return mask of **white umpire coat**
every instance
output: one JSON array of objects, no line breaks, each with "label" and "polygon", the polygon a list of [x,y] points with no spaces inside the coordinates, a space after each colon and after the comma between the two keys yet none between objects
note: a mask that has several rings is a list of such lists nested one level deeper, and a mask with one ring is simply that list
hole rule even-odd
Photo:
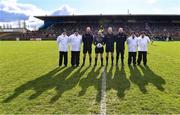
[{"label": "white umpire coat", "polygon": [[131,36],[127,38],[128,52],[136,52],[137,50],[138,44],[138,40],[136,36],[135,35],[134,40],[132,36]]},{"label": "white umpire coat", "polygon": [[61,35],[57,37],[57,41],[58,47],[60,52],[68,52],[68,51],[69,37],[66,35],[61,34]]},{"label": "white umpire coat", "polygon": [[73,34],[69,36],[69,39],[71,47],[71,51],[80,51],[81,49],[82,39],[82,35],[77,34],[79,35],[77,35]]},{"label": "white umpire coat", "polygon": [[141,35],[139,38],[138,36],[138,51],[147,51],[148,49],[148,45],[150,42],[150,40],[148,36],[144,36],[144,37],[143,39]]}]

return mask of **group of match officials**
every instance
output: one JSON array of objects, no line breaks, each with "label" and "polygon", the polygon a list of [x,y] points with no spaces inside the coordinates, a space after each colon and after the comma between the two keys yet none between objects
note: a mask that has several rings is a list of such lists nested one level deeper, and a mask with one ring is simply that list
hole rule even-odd
[{"label": "group of match officials", "polygon": [[138,50],[138,56],[137,63],[139,66],[143,58],[143,64],[146,65],[147,63],[147,50],[148,44],[150,41],[149,37],[145,35],[145,32],[141,32],[141,35],[138,37],[136,37],[135,32],[131,32],[131,36],[127,36],[126,34],[121,27],[118,30],[118,34],[114,36],[113,32],[112,27],[108,27],[107,32],[107,34],[104,34],[102,30],[99,30],[96,36],[92,35],[90,27],[87,27],[86,30],[85,34],[81,35],[79,34],[78,30],[75,30],[73,35],[67,36],[67,32],[64,28],[62,35],[58,36],[57,41],[59,49],[59,66],[62,66],[63,58],[64,60],[64,65],[67,66],[68,60],[68,47],[70,44],[71,48],[71,65],[77,67],[79,66],[80,58],[81,44],[83,44],[83,62],[82,66],[84,66],[86,61],[86,55],[88,52],[89,56],[89,61],[91,66],[92,62],[92,46],[94,43],[95,47],[95,66],[97,65],[98,55],[100,55],[101,65],[101,66],[105,66],[103,64],[103,57],[104,49],[105,47],[106,57],[106,66],[108,65],[109,55],[111,56],[111,63],[113,66],[114,62],[114,45],[116,42],[116,65],[118,66],[119,55],[121,54],[121,65],[124,66],[124,60],[125,42],[127,42],[128,48],[128,65],[129,65],[133,62],[134,65],[136,65],[136,55]]}]

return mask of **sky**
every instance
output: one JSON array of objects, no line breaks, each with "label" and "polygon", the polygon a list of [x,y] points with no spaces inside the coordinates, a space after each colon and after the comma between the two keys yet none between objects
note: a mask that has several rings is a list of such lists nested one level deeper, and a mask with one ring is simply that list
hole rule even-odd
[{"label": "sky", "polygon": [[134,14],[180,14],[180,0],[0,0],[0,26],[1,26],[6,23],[11,24],[13,25],[11,26],[17,26],[18,21],[21,20],[25,20],[28,25],[33,28],[37,26],[39,26],[43,24],[43,22],[33,17],[33,16],[42,15],[70,15],[74,14],[75,15],[106,14],[127,14],[129,8],[129,13]]}]

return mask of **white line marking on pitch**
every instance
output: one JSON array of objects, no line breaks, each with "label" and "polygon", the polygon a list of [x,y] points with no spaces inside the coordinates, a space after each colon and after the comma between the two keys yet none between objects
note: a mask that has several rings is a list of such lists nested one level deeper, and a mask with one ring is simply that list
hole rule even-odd
[{"label": "white line marking on pitch", "polygon": [[100,114],[102,115],[106,115],[106,73],[105,69],[106,71],[105,67],[102,74],[102,78],[101,89],[101,96],[100,109]]}]

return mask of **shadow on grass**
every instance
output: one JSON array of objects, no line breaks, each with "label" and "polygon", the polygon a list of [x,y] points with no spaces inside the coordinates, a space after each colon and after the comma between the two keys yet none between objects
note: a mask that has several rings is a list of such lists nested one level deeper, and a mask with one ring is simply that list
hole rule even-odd
[{"label": "shadow on grass", "polygon": [[150,66],[140,66],[141,69],[144,74],[145,79],[146,77],[147,82],[153,84],[158,90],[163,91],[165,90],[163,86],[164,85],[166,84],[165,80],[160,76],[153,72],[149,67]]},{"label": "shadow on grass", "polygon": [[111,67],[107,75],[107,90],[115,89],[113,90],[117,91],[117,95],[119,98],[123,98],[125,95],[125,91],[129,90],[130,88],[130,82],[127,78],[126,73],[123,67],[120,68],[118,67],[115,68],[115,71],[114,76],[112,73],[113,67]]},{"label": "shadow on grass", "polygon": [[[2,102],[7,103],[11,101],[16,98],[23,93],[28,90],[33,90],[36,92],[28,97],[29,100],[34,99],[35,99],[43,93],[51,89],[55,89],[56,93],[50,100],[50,103],[54,103],[55,102],[61,97],[64,92],[72,89],[77,85],[78,85],[83,89],[79,92],[79,96],[80,96],[84,95],[88,87],[93,86],[98,90],[97,98],[99,97],[100,99],[100,86],[101,78],[97,78],[96,76],[98,76],[100,72],[101,67],[95,71],[95,70],[96,69],[89,66],[83,69],[79,67],[80,68],[75,68],[71,67],[65,68],[64,67],[60,68],[56,68],[48,73],[35,79],[24,84],[18,87],[14,90],[13,94],[8,97]],[[89,68],[92,68],[85,78],[81,78]]]},{"label": "shadow on grass", "polygon": [[[96,97],[96,101],[98,101],[99,103],[101,96],[101,79],[102,73],[99,71],[103,68],[101,67],[99,67],[96,71],[96,67],[93,67],[89,73],[88,72],[87,76],[81,79],[79,85],[81,87],[81,91],[79,92],[79,96],[83,96],[86,92],[89,87],[94,86],[94,87],[97,91]],[[98,76],[101,75],[100,77]]]},{"label": "shadow on grass", "polygon": [[[137,66],[129,66],[130,72],[130,80],[138,86],[141,92],[146,93],[147,93],[146,85],[148,85],[150,83],[154,85],[158,90],[163,91],[164,91],[163,85],[166,83],[164,79],[160,76],[156,74],[147,66],[140,66],[142,65],[139,66],[140,68],[139,70]],[[141,69],[143,73],[142,75],[140,71],[140,70]]]},{"label": "shadow on grass", "polygon": [[[41,95],[44,92],[48,90],[58,86],[62,83],[65,82],[66,77],[75,69],[71,67],[66,68],[64,67],[60,68],[56,68],[48,73],[42,76],[38,77],[38,78],[28,82],[18,87],[13,91],[15,92],[3,101],[4,102],[6,103],[9,102],[14,99],[18,96],[25,92],[25,91],[29,90],[33,90],[36,92],[28,97],[30,98],[28,99],[34,99]],[[64,89],[63,92],[65,91]]]},{"label": "shadow on grass", "polygon": [[[96,69],[91,67],[91,69],[87,74],[85,74],[86,72],[90,67],[82,68],[84,69],[80,68],[67,67],[67,68],[62,67],[60,68],[56,68],[48,73],[38,78],[28,82],[20,86],[15,89],[13,94],[8,97],[4,100],[2,101],[5,103],[9,102],[28,90],[33,90],[36,92],[28,97],[29,100],[34,99],[41,95],[42,93],[47,91],[51,89],[55,89],[56,93],[50,100],[50,103],[53,103],[57,101],[62,95],[65,92],[72,89],[78,85],[81,87],[81,91],[79,92],[79,96],[84,96],[89,87],[93,86],[97,90],[96,99],[97,102],[100,102],[101,96],[101,80],[103,72],[100,71],[102,67],[100,67]],[[148,66],[142,67],[144,66],[140,66],[141,71],[142,70],[143,74],[141,74],[140,70],[135,65],[134,67],[130,66],[129,65],[130,73],[130,80],[138,86],[141,92],[146,93],[147,91],[146,87],[145,86],[149,83],[153,84],[158,90],[163,91],[164,91],[163,85],[165,84],[165,80],[160,76],[159,76],[152,71]],[[123,98],[125,96],[125,92],[130,89],[130,82],[127,78],[126,72],[125,72],[124,68],[115,68],[115,73],[113,77],[113,68],[112,66],[108,72],[103,67],[103,71],[107,72],[106,73],[106,77],[107,81],[106,85],[106,90],[110,90],[112,89],[117,91],[117,95],[119,98]],[[85,76],[87,77],[83,77],[83,75]]]},{"label": "shadow on grass", "polygon": [[138,86],[141,92],[146,93],[147,92],[147,88],[146,90],[145,85],[149,84],[148,83],[145,77],[143,77],[143,76],[140,72],[140,70],[136,67],[138,66],[130,66],[132,65],[128,66],[130,70],[130,75],[129,79]]},{"label": "shadow on grass", "polygon": [[[81,72],[81,68],[80,67],[77,71],[76,69],[76,72],[69,76],[68,77],[67,79],[63,79],[59,80],[57,85],[55,86],[56,94],[56,95],[51,98],[50,103],[53,103],[57,101],[62,95],[65,91],[73,89],[78,83],[79,82],[81,78],[84,74],[89,68],[88,66],[87,68],[82,71]],[[65,78],[67,77],[66,75]]]}]

